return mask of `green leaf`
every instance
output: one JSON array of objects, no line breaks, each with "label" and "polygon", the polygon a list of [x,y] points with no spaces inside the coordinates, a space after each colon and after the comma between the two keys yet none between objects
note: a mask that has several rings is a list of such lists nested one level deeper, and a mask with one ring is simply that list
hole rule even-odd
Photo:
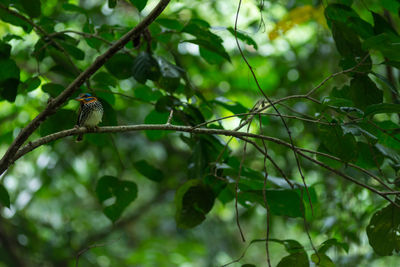
[{"label": "green leaf", "polygon": [[382,16],[374,12],[371,12],[373,16],[374,22],[374,31],[376,35],[382,33],[387,32],[385,33],[393,34],[397,35],[396,31],[393,28]]},{"label": "green leaf", "polygon": [[[224,107],[227,111],[228,110],[234,114],[247,113],[250,111],[240,103],[238,102],[234,102],[224,98],[220,97],[213,101],[213,102],[220,106]],[[242,118],[242,116],[239,117]]]},{"label": "green leaf", "polygon": [[135,97],[147,102],[155,101],[162,97],[164,95],[158,90],[154,90],[151,88],[144,85],[142,86],[140,86],[134,89],[134,93]]},{"label": "green leaf", "polygon": [[200,39],[195,39],[191,40],[187,40],[182,42],[187,42],[192,43],[198,45],[202,48],[214,53],[228,61],[231,62],[229,55],[225,50],[225,48],[219,43],[213,43],[208,40]]},{"label": "green leaf", "polygon": [[85,54],[81,49],[77,48],[77,44],[75,44],[73,45],[63,41],[59,41],[59,42],[61,45],[66,51],[66,52],[74,58],[78,60],[82,60],[85,58]]},{"label": "green leaf", "polygon": [[8,193],[5,187],[1,184],[0,185],[0,204],[6,207],[10,208],[10,198]]},{"label": "green leaf", "polygon": [[108,7],[111,8],[115,8],[116,4],[117,4],[117,0],[108,0]]},{"label": "green leaf", "polygon": [[119,80],[130,78],[132,75],[132,69],[134,65],[134,59],[129,55],[122,53],[117,53],[109,60],[105,63],[105,66],[108,71],[118,79],[121,79]]},{"label": "green leaf", "polygon": [[146,52],[141,52],[135,59],[133,63],[132,70],[134,78],[139,82],[144,84],[147,80],[150,80],[155,81],[159,79],[160,75],[160,71],[159,66],[156,60],[152,55]]},{"label": "green leaf", "polygon": [[[245,42],[246,44],[251,45],[257,50],[258,48],[257,43],[247,34],[243,32],[237,31],[237,38]],[[227,30],[234,36],[235,36],[235,32],[233,28],[232,27],[228,27]]]},{"label": "green leaf", "polygon": [[[329,4],[325,10],[325,15],[328,21],[328,24],[330,24],[333,31],[334,24],[339,25],[345,25],[347,29],[349,29],[361,37],[365,39],[370,37],[374,35],[374,31],[372,26],[367,22],[361,19],[357,13],[349,6],[340,4]],[[343,35],[347,35],[346,33]]]},{"label": "green leaf", "polygon": [[[16,26],[22,27],[25,32],[29,33],[32,31],[33,27],[29,23],[22,19],[13,15],[2,9],[0,9],[0,19],[5,22],[9,23]],[[27,1],[29,0],[25,0]]]},{"label": "green leaf", "polygon": [[175,19],[163,18],[158,18],[155,22],[159,24],[165,28],[174,30],[181,31],[183,27],[183,26],[179,21]]},{"label": "green leaf", "polygon": [[86,10],[82,8],[77,5],[76,5],[69,3],[63,3],[62,6],[62,8],[66,11],[74,12],[83,14],[87,14]]},{"label": "green leaf", "polygon": [[34,90],[40,86],[41,82],[41,80],[37,77],[33,77],[29,78],[24,82],[20,85],[21,91],[25,91],[29,92]]},{"label": "green leaf", "polygon": [[351,81],[349,94],[355,106],[360,109],[365,110],[367,106],[380,103],[383,101],[383,92],[377,88],[376,84],[366,75],[361,75],[357,74]]},{"label": "green leaf", "polygon": [[393,254],[393,252],[400,252],[400,237],[399,233],[400,229],[400,209],[391,204],[378,211],[373,215],[369,224],[367,227],[367,234],[370,244],[376,253],[381,256],[388,256]]},{"label": "green leaf", "polygon": [[160,80],[159,78],[158,84],[164,89],[168,91],[173,92],[177,89],[180,84],[181,73],[185,71],[161,57],[158,57],[157,60],[159,67],[161,75]]},{"label": "green leaf", "polygon": [[33,18],[38,17],[41,15],[41,1],[39,0],[19,0],[23,8],[28,15]]},{"label": "green leaf", "polygon": [[16,97],[17,93],[18,86],[20,82],[20,71],[14,60],[10,59],[0,59],[0,94],[2,98],[10,102],[14,102]]},{"label": "green leaf", "polygon": [[332,154],[340,158],[345,161],[350,162],[354,162],[357,158],[358,153],[357,150],[357,144],[355,139],[353,135],[349,133],[344,134],[342,128],[338,125],[333,126],[322,125],[320,128],[320,136],[323,144],[326,149]]},{"label": "green leaf", "polygon": [[42,85],[41,90],[49,94],[53,98],[58,96],[60,93],[64,91],[65,87],[59,84],[52,83],[49,83]]},{"label": "green leaf", "polygon": [[[297,217],[303,217],[303,213],[305,208],[304,204],[296,190],[266,189],[266,197],[269,207],[271,214],[280,216]],[[254,190],[250,189],[242,183],[240,183],[239,188],[242,193],[239,196],[239,200],[241,204],[245,204],[245,201],[256,202],[265,207],[264,203],[263,194],[263,190]]]},{"label": "green leaf", "polygon": [[301,267],[309,267],[309,260],[306,253],[304,252],[300,252],[302,253],[296,253],[288,255],[281,259],[277,266],[278,267],[294,267],[292,266]]},{"label": "green leaf", "polygon": [[103,211],[106,216],[113,222],[119,219],[123,212],[129,205],[133,201],[136,199],[138,191],[137,186],[134,182],[121,180],[115,177],[111,176],[103,176],[98,180],[96,187],[96,194],[99,200],[103,207]]},{"label": "green leaf", "polygon": [[346,243],[340,242],[336,239],[335,238],[329,239],[323,242],[317,252],[326,253],[327,250],[333,246],[339,248],[340,248],[346,251],[347,253],[349,250],[349,245]]},{"label": "green leaf", "polygon": [[366,49],[373,49],[379,51],[386,57],[393,61],[397,61],[400,60],[400,51],[399,49],[400,37],[397,35],[385,32],[378,35],[373,36],[365,40],[363,44],[363,48]]},{"label": "green leaf", "polygon": [[142,11],[145,7],[147,3],[148,0],[128,0],[140,11]]},{"label": "green leaf", "polygon": [[[400,96],[398,90],[395,85],[391,82],[384,76],[378,73],[371,71],[370,73],[372,74],[387,85],[390,89],[392,93],[398,96]],[[391,62],[390,64],[387,60],[385,63],[385,64],[391,66]],[[395,65],[394,67],[396,67]]]},{"label": "green leaf", "polygon": [[324,267],[335,267],[335,265],[331,259],[325,254],[321,253],[318,253],[318,255],[314,253],[314,254],[311,255],[311,260],[317,265],[315,266]]},{"label": "green leaf", "polygon": [[212,208],[214,204],[214,195],[212,189],[208,186],[203,184],[201,180],[197,179],[190,180],[180,187],[178,189],[175,196],[176,213],[175,217],[178,227],[186,229],[195,227],[205,220],[205,216]]},{"label": "green leaf", "polygon": [[162,171],[154,167],[144,160],[140,160],[135,162],[134,165],[137,171],[144,176],[149,179],[156,182],[161,182],[164,178]]},{"label": "green leaf", "polygon": [[71,110],[63,109],[59,109],[56,113],[52,115],[41,124],[39,130],[40,128],[40,135],[43,136],[47,135],[63,130],[73,128],[77,120],[77,113]]},{"label": "green leaf", "polygon": [[303,267],[309,266],[309,261],[306,253],[303,247],[298,241],[294,240],[288,240],[270,239],[271,242],[276,242],[281,244],[284,245],[286,250],[289,254],[289,255],[281,259],[277,266],[281,267],[285,267],[296,266]]},{"label": "green leaf", "polygon": [[400,106],[399,104],[381,103],[379,104],[377,104],[371,105],[365,108],[364,115],[365,117],[367,116],[384,113],[400,113]]},{"label": "green leaf", "polygon": [[11,47],[12,49],[11,45],[8,44],[3,42],[0,42],[0,58],[3,59],[7,59],[10,57]]}]

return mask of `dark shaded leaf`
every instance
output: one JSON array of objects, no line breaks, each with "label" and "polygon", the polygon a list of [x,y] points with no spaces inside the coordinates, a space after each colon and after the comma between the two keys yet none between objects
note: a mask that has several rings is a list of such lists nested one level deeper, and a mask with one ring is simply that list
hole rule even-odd
[{"label": "dark shaded leaf", "polygon": [[41,1],[39,0],[19,0],[23,8],[28,15],[33,18],[38,17],[41,15]]},{"label": "dark shaded leaf", "polygon": [[147,3],[147,0],[128,0],[140,11],[142,11],[145,7]]},{"label": "dark shaded leaf", "polygon": [[117,53],[109,60],[105,63],[105,66],[108,71],[118,79],[126,79],[132,76],[132,69],[134,65],[134,59],[130,56],[126,54],[121,53]]},{"label": "dark shaded leaf", "polygon": [[[0,19],[5,22],[9,23],[16,26],[22,27],[24,31],[28,33],[32,31],[33,27],[29,23],[22,19],[18,17],[14,16],[10,14],[6,11],[2,9],[0,9]],[[27,1],[29,0],[25,0]]]},{"label": "dark shaded leaf", "polygon": [[108,0],[108,7],[111,8],[115,8],[116,4],[117,4],[117,0]]},{"label": "dark shaded leaf", "polygon": [[155,22],[159,24],[165,28],[179,31],[182,30],[183,26],[179,21],[175,19],[163,18],[158,18]]},{"label": "dark shaded leaf", "polygon": [[53,98],[58,96],[65,88],[65,87],[59,84],[51,83],[46,83],[48,84],[44,84],[41,88],[44,92],[48,93]]},{"label": "dark shaded leaf", "polygon": [[323,253],[318,253],[318,255],[314,253],[314,254],[311,255],[311,260],[317,265],[315,266],[322,267],[335,267],[335,265],[331,259],[325,254]]},{"label": "dark shaded leaf", "polygon": [[138,172],[147,178],[153,181],[158,182],[162,181],[164,178],[162,171],[149,164],[148,162],[144,160],[139,160],[141,161],[136,161],[134,164],[134,166]]},{"label": "dark shaded leaf", "polygon": [[123,212],[130,203],[136,199],[138,191],[137,186],[134,182],[128,181],[124,181],[112,176],[103,176],[98,180],[96,187],[96,194],[99,200],[103,207],[103,212],[110,220],[114,222],[119,219]]},{"label": "dark shaded leaf", "polygon": [[155,101],[162,97],[163,95],[160,91],[156,90],[154,90],[151,88],[144,85],[142,86],[140,86],[134,89],[134,93],[135,97],[136,97],[147,102]]},{"label": "dark shaded leaf", "polygon": [[339,242],[337,239],[334,238],[330,239],[329,239],[323,242],[317,252],[326,253],[327,250],[332,247],[340,248],[346,251],[347,253],[349,250],[349,246],[347,243]]},{"label": "dark shaded leaf", "polygon": [[355,139],[353,135],[349,133],[344,134],[342,128],[337,125],[333,126],[321,125],[320,128],[320,135],[324,146],[329,152],[345,161],[354,162],[357,158],[358,153],[357,150],[357,144]]},{"label": "dark shaded leaf", "polygon": [[41,80],[37,77],[31,77],[21,84],[21,91],[25,91],[29,92],[34,90],[40,86],[41,82]]},{"label": "dark shaded leaf", "polygon": [[[294,217],[303,217],[305,207],[298,193],[294,190],[266,189],[266,197],[270,210],[271,214],[282,216]],[[263,206],[264,204],[263,194],[262,190],[250,190],[245,188],[241,182],[239,185],[242,194],[239,195],[239,201],[243,204],[247,201],[256,202]]]},{"label": "dark shaded leaf", "polygon": [[0,58],[3,59],[7,59],[10,57],[11,47],[12,49],[11,45],[8,44],[3,42],[0,42]]},{"label": "dark shaded leaf", "polygon": [[159,67],[161,75],[161,76],[158,82],[161,87],[166,90],[172,92],[176,90],[180,84],[181,73],[185,72],[184,71],[184,70],[169,62],[163,58],[158,56],[157,60]]},{"label": "dark shaded leaf", "polygon": [[159,66],[156,60],[151,54],[145,52],[141,52],[135,59],[133,63],[132,70],[133,75],[136,80],[141,83],[145,83],[148,80],[157,81],[160,76],[160,71]]},{"label": "dark shaded leaf", "polygon": [[10,59],[0,59],[0,94],[2,98],[10,102],[14,102],[16,97],[17,93],[18,86],[20,82],[19,77],[20,79],[20,71],[14,60]]},{"label": "dark shaded leaf", "polygon": [[201,180],[197,179],[192,179],[187,182],[178,189],[175,196],[176,213],[175,217],[178,227],[187,229],[188,228],[192,228],[196,226],[205,220],[205,215],[212,209],[214,202],[214,197],[212,189],[208,186],[203,184]]},{"label": "dark shaded leaf", "polygon": [[370,244],[376,253],[381,256],[388,256],[393,254],[393,252],[400,252],[400,209],[396,207],[392,204],[391,204],[378,211],[373,215],[369,224],[367,227],[367,234]]},{"label": "dark shaded leaf", "polygon": [[400,60],[400,50],[398,49],[398,45],[400,42],[400,37],[397,35],[385,32],[378,35],[373,36],[365,40],[362,46],[363,46],[364,49],[373,49],[379,51],[386,57],[393,61],[397,61]]},{"label": "dark shaded leaf", "polygon": [[367,107],[366,108],[364,112],[364,116],[372,116],[376,114],[389,113],[400,113],[400,106],[399,104],[381,103],[379,104],[377,104],[371,105]]},{"label": "dark shaded leaf", "polygon": [[349,94],[355,106],[360,109],[365,110],[367,106],[380,103],[383,101],[383,92],[377,88],[376,84],[366,75],[356,75],[351,81]]}]

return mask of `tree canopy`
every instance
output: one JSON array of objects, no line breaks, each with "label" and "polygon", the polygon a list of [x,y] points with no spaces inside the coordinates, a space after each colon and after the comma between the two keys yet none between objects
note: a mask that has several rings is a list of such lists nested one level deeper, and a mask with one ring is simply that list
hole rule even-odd
[{"label": "tree canopy", "polygon": [[[279,266],[396,266],[399,260],[400,244],[400,109],[399,80],[400,58],[400,0],[299,0],[206,1],[134,0],[0,0],[0,266]],[[102,121],[97,128],[76,127],[79,103],[73,99],[83,92],[99,98],[104,110]],[[75,142],[77,134],[85,134],[82,142]]]}]

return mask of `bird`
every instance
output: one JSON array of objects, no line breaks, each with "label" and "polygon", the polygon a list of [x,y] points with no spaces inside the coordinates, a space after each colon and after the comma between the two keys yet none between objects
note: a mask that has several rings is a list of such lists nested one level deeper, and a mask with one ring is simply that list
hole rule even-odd
[{"label": "bird", "polygon": [[[98,124],[102,121],[102,117],[104,112],[103,107],[100,101],[94,96],[88,93],[83,93],[74,99],[80,102],[80,106],[78,112],[77,127],[96,128]],[[83,134],[79,134],[76,140],[78,142],[83,139]]]}]

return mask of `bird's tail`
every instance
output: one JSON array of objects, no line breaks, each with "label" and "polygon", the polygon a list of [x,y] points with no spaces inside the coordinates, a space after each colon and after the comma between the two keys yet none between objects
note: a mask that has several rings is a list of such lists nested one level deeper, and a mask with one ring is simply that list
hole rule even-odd
[{"label": "bird's tail", "polygon": [[79,134],[76,140],[76,142],[79,142],[83,140],[83,134]]}]

